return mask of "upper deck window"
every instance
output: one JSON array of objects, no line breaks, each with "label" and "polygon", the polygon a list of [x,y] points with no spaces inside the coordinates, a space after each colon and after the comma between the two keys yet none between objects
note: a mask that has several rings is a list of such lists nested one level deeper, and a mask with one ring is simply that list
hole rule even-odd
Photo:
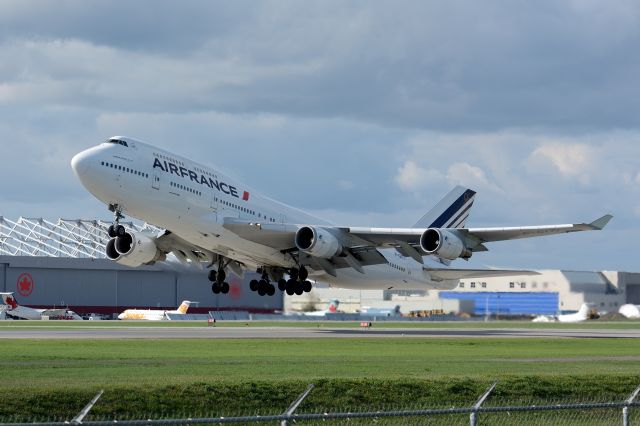
[{"label": "upper deck window", "polygon": [[105,142],[109,143],[118,144],[123,146],[128,147],[128,145],[126,141],[117,139],[110,139]]}]

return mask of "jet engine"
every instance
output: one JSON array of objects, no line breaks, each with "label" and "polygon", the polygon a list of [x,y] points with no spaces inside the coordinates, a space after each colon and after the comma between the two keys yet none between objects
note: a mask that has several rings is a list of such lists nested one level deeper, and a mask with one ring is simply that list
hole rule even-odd
[{"label": "jet engine", "polygon": [[140,233],[132,233],[126,232],[124,236],[113,238],[109,240],[106,246],[106,254],[108,258],[119,263],[127,266],[136,267],[146,264],[150,264],[160,260],[164,260],[164,255],[157,247],[153,240],[147,235]]},{"label": "jet engine", "polygon": [[323,228],[318,228],[307,226],[300,228],[295,235],[295,244],[298,249],[312,256],[322,258],[329,259],[343,251],[342,245],[336,237],[327,230]]},{"label": "jet engine", "polygon": [[459,257],[467,259],[471,257],[472,253],[469,249],[467,249],[463,242],[455,233],[448,230],[437,228],[430,228],[423,233],[420,239],[420,246],[423,251],[429,255],[435,255],[444,259],[453,260],[459,258]]}]

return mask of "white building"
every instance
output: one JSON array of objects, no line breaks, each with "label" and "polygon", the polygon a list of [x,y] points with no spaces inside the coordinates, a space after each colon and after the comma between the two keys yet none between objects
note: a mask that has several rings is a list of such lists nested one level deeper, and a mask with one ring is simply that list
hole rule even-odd
[{"label": "white building", "polygon": [[623,272],[596,272],[549,270],[539,270],[540,275],[528,276],[496,277],[477,280],[466,279],[460,281],[457,287],[451,291],[420,290],[410,291],[354,290],[338,289],[317,285],[312,292],[304,296],[285,297],[285,310],[311,310],[324,309],[331,299],[339,299],[341,311],[348,312],[356,312],[368,307],[379,309],[392,309],[399,304],[402,313],[420,310],[443,310],[447,312],[466,312],[478,315],[488,314],[501,316],[520,315],[554,314],[575,311],[584,303],[594,304],[600,312],[617,312],[620,306],[626,303],[640,304],[640,274]]}]

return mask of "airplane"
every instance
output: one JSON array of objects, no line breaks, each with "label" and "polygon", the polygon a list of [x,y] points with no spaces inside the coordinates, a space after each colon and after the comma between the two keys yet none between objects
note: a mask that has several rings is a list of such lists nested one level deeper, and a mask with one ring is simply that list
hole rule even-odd
[{"label": "airplane", "polygon": [[542,315],[537,317],[532,320],[532,322],[550,322],[571,323],[575,323],[584,321],[590,319],[596,319],[600,317],[597,312],[592,305],[584,303],[586,304],[582,304],[578,312],[570,314],[563,314],[555,316],[550,316]]},{"label": "airplane", "polygon": [[640,305],[629,304],[625,304],[620,307],[618,312],[625,317],[631,319],[640,319]]},{"label": "airplane", "polygon": [[78,320],[82,320],[82,318],[74,312],[64,308],[36,309],[20,305],[19,305],[14,296],[14,292],[1,292],[0,295],[4,309],[4,314],[7,318],[26,320],[42,320],[44,316],[53,319]]},{"label": "airplane", "polygon": [[[114,214],[114,221],[108,230],[109,239],[105,249],[108,258],[121,264],[134,267],[166,260],[168,254],[172,254],[182,263],[209,269],[208,276],[213,294],[228,294],[227,272],[231,271],[241,276],[246,269],[261,273],[261,279],[250,281],[250,290],[262,295],[275,295],[276,287],[290,295],[311,291],[313,279],[335,287],[358,289],[453,289],[460,279],[515,275],[536,275],[533,271],[511,270],[457,269],[449,267],[458,258],[469,259],[475,252],[488,251],[486,244],[492,242],[565,233],[603,229],[613,216],[606,215],[590,223],[500,228],[467,228],[466,223],[477,192],[457,185],[412,227],[398,228],[376,228],[357,226],[338,226],[267,197],[216,169],[129,137],[116,136],[73,156],[71,165],[81,184]],[[162,229],[157,235],[127,230],[120,222],[125,213]]]},{"label": "airplane", "polygon": [[318,311],[306,312],[295,313],[294,315],[298,315],[310,317],[323,317],[329,314],[334,314],[338,312],[339,300],[337,299],[332,299],[327,309]]},{"label": "airplane", "polygon": [[152,321],[169,320],[168,314],[186,314],[190,304],[194,302],[184,300],[176,310],[152,310],[130,309],[124,311],[118,315],[118,320],[148,320]]},{"label": "airplane", "polygon": [[384,308],[362,307],[360,312],[362,316],[377,317],[398,317],[402,316],[401,309],[400,305],[397,305],[393,308]]}]

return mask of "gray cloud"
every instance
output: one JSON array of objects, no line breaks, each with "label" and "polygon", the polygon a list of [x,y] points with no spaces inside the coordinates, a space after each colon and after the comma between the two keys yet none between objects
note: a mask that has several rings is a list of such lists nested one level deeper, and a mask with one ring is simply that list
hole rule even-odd
[{"label": "gray cloud", "polygon": [[494,246],[491,255],[472,262],[491,262],[507,267],[635,268],[632,242],[640,236],[634,227],[640,215],[639,117],[640,97],[640,57],[635,53],[640,41],[640,7],[634,0],[609,3],[581,1],[405,2],[328,1],[200,2],[141,1],[130,3],[67,1],[5,1],[0,4],[0,139],[2,162],[0,196],[3,215],[90,216],[109,217],[108,211],[79,187],[68,165],[71,155],[112,135],[128,134],[225,170],[273,197],[346,224],[409,226],[454,184],[461,183],[478,190],[479,196],[470,223],[477,226],[512,225],[588,220],[609,211],[617,215],[608,234],[551,238],[542,244],[525,242]]}]

